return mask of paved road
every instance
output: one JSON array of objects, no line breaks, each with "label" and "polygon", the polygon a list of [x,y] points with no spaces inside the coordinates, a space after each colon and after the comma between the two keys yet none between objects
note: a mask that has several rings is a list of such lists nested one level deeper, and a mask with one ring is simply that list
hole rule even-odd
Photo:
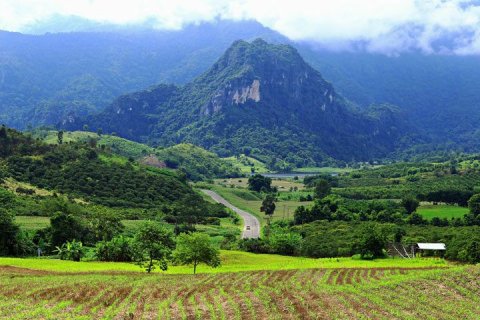
[{"label": "paved road", "polygon": [[[210,190],[203,190],[201,191],[210,196],[213,200],[226,206],[234,211],[243,218],[244,222],[244,229],[242,234],[242,238],[259,238],[260,232],[260,224],[258,219],[253,215],[232,205],[226,200],[215,192]],[[247,226],[249,226],[251,230],[247,230]]]}]

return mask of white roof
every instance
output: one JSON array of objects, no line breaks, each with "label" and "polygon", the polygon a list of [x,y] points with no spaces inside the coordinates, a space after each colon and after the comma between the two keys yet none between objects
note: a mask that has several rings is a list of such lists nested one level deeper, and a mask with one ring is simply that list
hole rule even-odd
[{"label": "white roof", "polygon": [[444,243],[417,243],[419,249],[424,250],[446,250],[446,247]]}]

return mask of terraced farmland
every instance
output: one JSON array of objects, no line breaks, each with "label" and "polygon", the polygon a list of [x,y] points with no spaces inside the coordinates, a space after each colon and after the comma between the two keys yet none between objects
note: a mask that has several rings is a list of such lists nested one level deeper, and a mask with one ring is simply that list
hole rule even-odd
[{"label": "terraced farmland", "polygon": [[0,270],[0,318],[5,319],[213,319],[357,319],[361,318],[388,319],[480,319],[480,267],[456,267],[445,269],[419,268],[352,268],[255,271],[231,273],[188,275],[176,275],[146,274],[134,272],[84,273],[66,273],[35,270],[3,266]]}]

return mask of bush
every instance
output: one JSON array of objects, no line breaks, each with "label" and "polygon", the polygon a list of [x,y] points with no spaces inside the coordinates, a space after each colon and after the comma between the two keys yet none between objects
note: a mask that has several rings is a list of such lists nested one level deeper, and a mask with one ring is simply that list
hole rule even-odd
[{"label": "bush", "polygon": [[70,260],[74,261],[79,262],[84,255],[84,250],[82,242],[74,240],[70,241],[68,241],[60,246],[59,248],[57,245],[56,251],[59,256],[61,260]]},{"label": "bush", "polygon": [[118,236],[109,241],[102,241],[97,244],[95,250],[95,255],[97,259],[101,261],[124,262],[130,262],[134,260],[134,256],[133,239],[126,237],[122,236]]},{"label": "bush", "polygon": [[360,242],[356,246],[356,252],[360,254],[362,259],[370,259],[377,258],[385,256],[384,250],[387,244],[387,240],[386,236],[383,232],[378,226],[371,225],[364,228]]}]

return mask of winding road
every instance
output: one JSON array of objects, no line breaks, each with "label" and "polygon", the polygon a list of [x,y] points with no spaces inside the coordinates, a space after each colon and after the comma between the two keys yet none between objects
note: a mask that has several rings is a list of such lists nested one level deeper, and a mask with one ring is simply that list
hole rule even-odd
[{"label": "winding road", "polygon": [[244,221],[244,227],[242,235],[242,238],[259,238],[260,232],[260,224],[258,219],[253,215],[249,213],[234,206],[214,191],[208,190],[201,190],[206,194],[212,198],[215,201],[224,205],[232,210],[242,217]]}]

